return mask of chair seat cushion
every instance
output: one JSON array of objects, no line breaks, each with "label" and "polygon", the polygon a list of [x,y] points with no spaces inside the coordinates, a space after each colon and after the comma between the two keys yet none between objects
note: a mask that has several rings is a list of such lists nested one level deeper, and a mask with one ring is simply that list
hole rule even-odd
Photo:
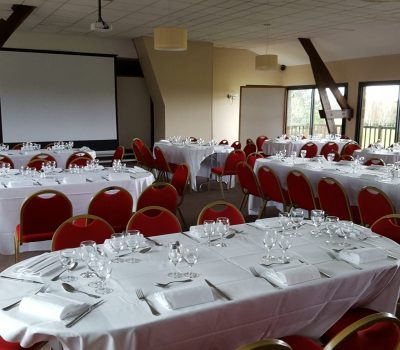
[{"label": "chair seat cushion", "polygon": [[24,233],[23,238],[21,241],[20,232],[20,225],[18,224],[16,228],[16,236],[17,240],[23,243],[25,243],[37,241],[41,241],[48,240],[52,239],[54,232],[43,232],[31,234],[25,234]]},{"label": "chair seat cushion", "polygon": [[322,346],[313,340],[303,336],[298,335],[295,335],[291,336],[287,336],[280,339],[282,340],[289,344],[293,350],[323,350]]}]

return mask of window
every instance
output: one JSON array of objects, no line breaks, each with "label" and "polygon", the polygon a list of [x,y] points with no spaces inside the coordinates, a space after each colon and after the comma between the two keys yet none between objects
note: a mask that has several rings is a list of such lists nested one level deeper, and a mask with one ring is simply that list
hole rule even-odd
[{"label": "window", "polygon": [[[311,135],[319,135],[323,136],[328,134],[325,119],[319,117],[319,110],[322,109],[318,90],[314,85],[309,87],[294,87],[288,88],[287,109],[287,114],[286,133],[290,135],[303,135],[307,137]],[[345,125],[344,120],[340,118],[336,118],[335,123],[337,127],[336,133],[343,134]],[[340,109],[339,105],[330,90],[328,88],[328,96],[332,109]],[[338,87],[342,94],[346,95],[346,87],[342,85]]]},{"label": "window", "polygon": [[384,147],[388,147],[396,141],[399,137],[399,102],[400,82],[375,82],[373,83],[360,83],[360,94],[359,99],[357,124],[358,138],[362,147],[368,147],[370,144],[378,142],[382,143]]}]

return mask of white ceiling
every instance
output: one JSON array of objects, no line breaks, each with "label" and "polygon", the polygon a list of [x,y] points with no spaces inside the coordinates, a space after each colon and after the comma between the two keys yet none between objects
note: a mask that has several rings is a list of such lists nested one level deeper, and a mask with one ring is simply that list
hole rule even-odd
[{"label": "white ceiling", "polygon": [[269,28],[268,53],[279,54],[279,64],[293,65],[309,63],[308,58],[298,41],[297,37],[306,37],[311,39],[324,61],[393,54],[400,54],[400,2],[369,2],[361,0],[131,0],[102,0],[102,18],[114,27],[111,33],[90,32],[90,24],[97,20],[97,0],[0,0],[0,17],[8,18],[12,3],[38,6],[34,11],[17,30],[30,32],[108,37],[113,38],[132,38],[142,36],[152,36],[152,29],[157,26],[181,26],[187,28],[189,40],[213,42],[215,46],[248,49],[260,54],[266,53],[267,47],[267,30],[265,24],[270,24]]}]

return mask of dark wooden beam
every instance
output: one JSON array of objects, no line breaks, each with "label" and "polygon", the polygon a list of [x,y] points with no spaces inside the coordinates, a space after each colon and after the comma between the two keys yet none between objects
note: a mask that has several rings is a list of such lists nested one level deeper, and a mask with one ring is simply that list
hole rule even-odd
[{"label": "dark wooden beam", "polygon": [[2,48],[5,43],[12,34],[23,22],[32,12],[36,7],[34,6],[22,5],[14,4],[12,7],[13,13],[9,16],[7,20],[1,19],[0,22],[0,48]]},{"label": "dark wooden beam", "polygon": [[[320,111],[320,116],[325,118],[329,133],[336,133],[336,127],[334,122],[334,118],[347,118],[349,121],[353,115],[353,109],[348,105],[347,101],[340,91],[326,66],[309,38],[299,38],[299,40],[309,57],[313,73],[320,97],[323,111]],[[330,89],[342,110],[332,110],[330,104],[327,92],[327,89]]]}]

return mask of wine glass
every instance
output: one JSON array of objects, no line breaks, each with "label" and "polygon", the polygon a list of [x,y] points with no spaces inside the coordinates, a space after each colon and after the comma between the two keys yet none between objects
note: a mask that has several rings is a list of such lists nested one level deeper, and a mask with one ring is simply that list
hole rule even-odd
[{"label": "wine glass", "polygon": [[339,225],[340,231],[340,235],[345,241],[345,243],[350,236],[353,231],[354,223],[351,221],[340,221]]},{"label": "wine glass", "polygon": [[70,272],[72,267],[73,267],[77,259],[77,253],[75,249],[66,249],[59,251],[59,258],[63,267],[66,271],[66,274],[61,277],[60,279],[65,282],[69,282],[73,281],[77,279],[75,276],[71,276]]},{"label": "wine glass", "polygon": [[335,154],[333,153],[328,153],[327,158],[329,164],[331,165],[335,157]]},{"label": "wine glass", "polygon": [[266,248],[266,255],[262,258],[268,262],[275,259],[275,257],[270,254],[271,249],[275,246],[277,239],[277,231],[272,229],[267,229],[264,237],[263,240],[264,247]]},{"label": "wine glass", "polygon": [[293,239],[293,237],[287,234],[286,234],[282,231],[278,231],[277,235],[278,235],[277,241],[282,250],[282,255],[280,259],[280,261],[284,262],[290,261],[290,257],[288,256],[287,255],[287,250],[291,247]]},{"label": "wine glass", "polygon": [[336,216],[326,216],[325,223],[326,221],[326,227],[329,238],[326,242],[327,243],[333,243],[333,235],[336,231],[338,227],[339,218]]},{"label": "wine glass", "polygon": [[305,158],[307,154],[307,150],[301,150],[300,153],[301,158],[304,159]]},{"label": "wine glass", "polygon": [[293,225],[295,229],[295,233],[293,234],[296,236],[301,236],[301,234],[299,234],[298,229],[302,224],[304,217],[304,211],[301,209],[297,208],[293,208],[290,213],[290,218]]},{"label": "wine glass", "polygon": [[97,260],[97,264],[95,266],[95,272],[98,277],[100,280],[100,285],[95,291],[96,293],[101,294],[108,294],[112,292],[114,290],[111,288],[107,287],[107,279],[111,276],[112,268],[112,261],[106,256],[99,256]]},{"label": "wine glass", "polygon": [[183,256],[186,262],[188,263],[189,267],[189,271],[184,274],[185,277],[191,278],[195,278],[199,276],[199,274],[195,272],[192,271],[192,269],[193,265],[197,263],[198,259],[198,247],[196,246],[185,246],[183,249]]},{"label": "wine glass", "polygon": [[279,222],[283,230],[287,229],[288,226],[290,221],[290,214],[287,212],[280,212],[279,215]]},{"label": "wine glass", "polygon": [[204,233],[207,239],[207,245],[210,246],[212,245],[211,241],[211,237],[214,233],[215,227],[215,221],[213,220],[204,220],[203,225],[203,227]]},{"label": "wine glass", "polygon": [[[133,255],[136,250],[140,248],[144,242],[144,238],[140,231],[138,230],[129,230],[126,232],[125,239],[127,247],[131,249]],[[137,263],[141,261],[141,260],[134,257],[125,260],[126,262],[133,263]]]},{"label": "wine glass", "polygon": [[[91,255],[96,254],[96,242],[92,240],[85,240],[87,241],[82,241],[80,244],[80,255],[83,262],[87,265],[89,270],[89,268],[88,263],[91,258]],[[90,278],[95,276],[94,272],[90,271],[88,271],[81,273],[80,277],[86,278]]]},{"label": "wine glass", "polygon": [[291,157],[293,165],[294,165],[297,157],[297,155],[296,151],[292,151],[294,152],[291,152]]},{"label": "wine glass", "polygon": [[117,253],[116,257],[111,261],[115,263],[120,263],[125,262],[123,261],[125,260],[118,256],[119,253],[124,250],[126,246],[125,241],[125,237],[124,233],[113,233],[111,236],[110,245],[113,250]]},{"label": "wine glass", "polygon": [[311,220],[313,224],[317,229],[316,230],[312,230],[311,233],[317,237],[321,235],[321,230],[317,228],[319,228],[321,226],[325,219],[325,212],[322,210],[317,209],[313,209],[312,211],[311,209]]},{"label": "wine glass", "polygon": [[181,248],[174,242],[172,243],[170,243],[169,248],[168,256],[169,260],[174,266],[174,272],[168,273],[168,277],[175,278],[181,278],[182,274],[177,270],[177,265],[182,259],[182,253]]},{"label": "wine glass", "polygon": [[216,227],[220,237],[220,242],[218,245],[218,246],[223,247],[227,247],[227,245],[225,242],[225,238],[229,231],[229,225],[230,223],[228,218],[226,217],[218,217],[216,221]]}]

